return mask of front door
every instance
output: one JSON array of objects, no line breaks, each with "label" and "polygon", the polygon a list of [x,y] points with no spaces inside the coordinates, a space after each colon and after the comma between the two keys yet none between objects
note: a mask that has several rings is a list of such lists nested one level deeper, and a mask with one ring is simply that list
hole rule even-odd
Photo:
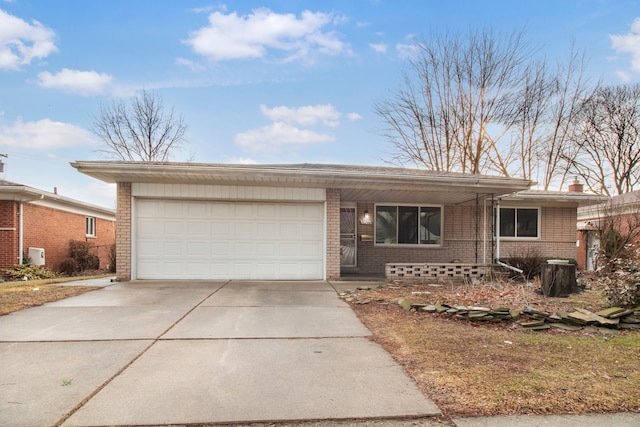
[{"label": "front door", "polygon": [[356,207],[340,207],[340,246],[341,268],[348,267],[356,267],[357,262],[356,249]]},{"label": "front door", "polygon": [[587,263],[586,267],[587,271],[594,271],[597,267],[597,256],[600,248],[600,241],[598,236],[595,231],[587,231]]}]

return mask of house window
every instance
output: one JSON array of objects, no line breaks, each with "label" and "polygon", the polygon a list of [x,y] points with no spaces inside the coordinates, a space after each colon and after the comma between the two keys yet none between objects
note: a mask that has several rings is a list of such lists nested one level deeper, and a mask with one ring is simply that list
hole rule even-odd
[{"label": "house window", "polygon": [[95,217],[86,217],[86,237],[95,237],[96,235],[96,221]]},{"label": "house window", "polygon": [[500,208],[500,237],[523,238],[539,238],[539,209],[535,208]]},{"label": "house window", "polygon": [[442,209],[440,206],[383,205],[378,205],[376,208],[375,220],[376,244],[389,245],[441,245]]}]

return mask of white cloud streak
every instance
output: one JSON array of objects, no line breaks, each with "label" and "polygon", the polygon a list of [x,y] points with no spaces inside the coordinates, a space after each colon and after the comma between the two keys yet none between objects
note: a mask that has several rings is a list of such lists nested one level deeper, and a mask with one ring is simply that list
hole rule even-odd
[{"label": "white cloud streak", "polygon": [[249,152],[277,152],[284,146],[296,145],[296,146],[330,142],[335,141],[335,136],[328,134],[323,134],[304,129],[300,129],[283,122],[276,122],[268,126],[238,134],[234,138],[235,143],[242,147]]},{"label": "white cloud streak", "polygon": [[306,126],[314,125],[320,122],[327,126],[334,127],[338,126],[340,114],[331,104],[302,106],[297,108],[292,108],[285,106],[281,106],[269,108],[263,104],[259,106],[262,114],[274,121],[282,121],[288,123]]},{"label": "white cloud streak", "polygon": [[81,71],[64,68],[60,72],[53,74],[46,72],[42,72],[38,74],[38,85],[47,88],[57,88],[80,94],[85,96],[101,94],[105,92],[112,80],[112,76],[107,74],[101,74],[95,71]]},{"label": "white cloud streak", "polygon": [[385,44],[380,44],[370,43],[369,45],[375,52],[380,53],[386,53],[388,49],[388,46]]},{"label": "white cloud streak", "polygon": [[0,146],[6,146],[30,149],[54,149],[78,146],[94,145],[95,141],[90,132],[82,128],[66,123],[53,121],[48,118],[33,122],[24,122],[19,119],[12,125],[0,128]]},{"label": "white cloud streak", "polygon": [[29,64],[34,59],[43,58],[58,50],[53,41],[55,37],[55,33],[36,21],[29,23],[0,9],[0,69],[13,70],[17,70],[23,65]]},{"label": "white cloud streak", "polygon": [[[628,33],[621,35],[610,35],[610,39],[614,50],[619,53],[627,53],[631,55],[631,68],[634,73],[640,73],[640,18],[636,18],[632,24]],[[618,75],[625,76],[628,75],[621,71]]]},{"label": "white cloud streak", "polygon": [[303,11],[299,17],[293,14],[278,14],[266,8],[254,9],[250,14],[240,16],[235,12],[226,14],[217,10],[208,16],[208,25],[191,32],[185,43],[190,46],[194,52],[213,61],[248,59],[262,59],[278,55],[276,59],[285,62],[298,60],[303,61],[313,61],[313,57],[318,53],[328,55],[349,54],[350,50],[348,45],[340,40],[333,31],[327,31],[325,27],[339,25],[345,20],[327,13]]}]

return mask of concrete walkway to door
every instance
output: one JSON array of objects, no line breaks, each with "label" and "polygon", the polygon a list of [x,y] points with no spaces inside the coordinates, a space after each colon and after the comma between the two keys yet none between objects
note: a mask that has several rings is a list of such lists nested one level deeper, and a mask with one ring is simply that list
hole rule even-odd
[{"label": "concrete walkway to door", "polygon": [[114,284],[86,294],[0,317],[0,426],[31,426],[54,425],[71,426],[239,423],[278,421],[421,417],[436,415],[440,413],[384,350],[366,338],[370,334],[328,282],[159,282],[140,281]]}]

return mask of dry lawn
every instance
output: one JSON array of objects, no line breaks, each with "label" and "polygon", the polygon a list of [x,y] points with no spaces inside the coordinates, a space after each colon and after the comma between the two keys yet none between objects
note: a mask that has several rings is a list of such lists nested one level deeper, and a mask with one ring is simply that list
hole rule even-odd
[{"label": "dry lawn", "polygon": [[24,281],[4,282],[0,283],[0,315],[8,314],[22,309],[36,306],[84,293],[98,288],[97,287],[77,286],[65,286],[55,285],[55,283],[62,283],[74,280],[93,278],[94,277],[74,277],[68,278]]},{"label": "dry lawn", "polygon": [[481,305],[522,309],[527,305],[549,312],[575,307],[595,310],[604,307],[601,291],[593,290],[566,299],[546,298],[519,284],[483,285],[455,285],[433,286],[414,284],[401,284],[368,291],[358,291],[358,298],[372,299],[369,304],[352,304],[353,309],[373,333],[373,340],[381,344],[406,370],[424,392],[450,417],[508,414],[563,414],[576,413],[640,411],[640,332],[587,329],[575,333],[554,329],[539,332],[527,331],[513,323],[489,324],[456,319],[447,315],[403,310],[396,302],[401,298],[408,298],[415,303],[430,303],[441,302],[456,305]]}]

